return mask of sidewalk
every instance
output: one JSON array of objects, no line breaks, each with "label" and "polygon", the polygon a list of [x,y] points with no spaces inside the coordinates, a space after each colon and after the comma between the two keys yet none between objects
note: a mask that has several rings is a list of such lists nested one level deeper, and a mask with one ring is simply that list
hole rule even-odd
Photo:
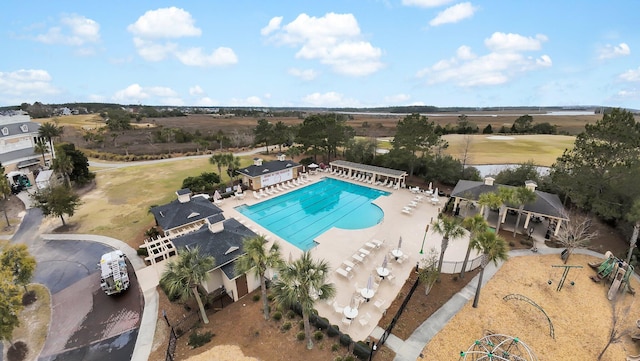
[{"label": "sidewalk", "polygon": [[[467,302],[474,297],[479,275],[476,275],[466,286],[419,326],[408,339],[404,341],[392,334],[388,338],[385,345],[392,349],[396,354],[394,361],[414,361],[420,357],[423,349],[430,341]],[[563,248],[549,248],[540,244],[544,245],[544,242],[538,242],[538,252],[534,253],[529,250],[514,250],[509,252],[509,258],[523,256],[531,256],[555,254],[560,254]],[[488,264],[484,271],[484,275],[482,285],[483,286],[494,276],[503,263],[502,261],[497,267],[492,263]],[[574,254],[585,254],[604,259],[604,255],[596,252],[584,249],[575,249]],[[378,339],[383,335],[384,331],[381,327],[376,327],[371,336]],[[640,281],[639,275],[634,274],[634,277]]]}]

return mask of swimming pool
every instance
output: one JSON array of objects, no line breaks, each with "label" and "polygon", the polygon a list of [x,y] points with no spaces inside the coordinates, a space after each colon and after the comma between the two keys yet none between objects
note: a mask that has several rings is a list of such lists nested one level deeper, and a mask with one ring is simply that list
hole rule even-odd
[{"label": "swimming pool", "polygon": [[331,178],[325,178],[310,185],[250,206],[244,205],[236,207],[239,212],[250,219],[288,242],[305,251],[313,248],[315,244],[314,239],[332,227],[344,229],[361,229],[370,227],[380,223],[384,215],[383,211],[371,202],[381,196],[389,196],[387,192]]}]

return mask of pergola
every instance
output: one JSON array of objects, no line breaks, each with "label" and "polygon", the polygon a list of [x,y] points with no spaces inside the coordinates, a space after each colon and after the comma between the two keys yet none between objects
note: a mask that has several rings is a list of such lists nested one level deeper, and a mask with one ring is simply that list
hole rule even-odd
[{"label": "pergola", "polygon": [[373,183],[378,181],[392,179],[395,183],[399,182],[404,186],[407,173],[404,171],[381,167],[340,160],[336,160],[329,163],[332,171],[345,171],[349,177],[363,172],[367,177],[372,177]]},{"label": "pergola", "polygon": [[[536,197],[535,201],[524,205],[523,212],[526,216],[524,226],[526,230],[532,217],[541,217],[548,218],[551,222],[555,222],[554,236],[557,236],[563,221],[567,222],[569,221],[562,203],[557,195],[536,190],[537,184],[532,181],[527,181],[524,186],[535,192]],[[454,209],[456,209],[459,203],[464,200],[477,203],[481,194],[495,192],[501,187],[513,188],[513,186],[503,185],[493,183],[494,179],[490,177],[486,177],[483,181],[476,181],[460,180],[452,191],[451,196],[454,200]],[[506,204],[507,209],[518,211],[518,206]],[[504,223],[506,218],[507,212],[503,213],[500,223]],[[483,214],[483,207],[479,212]]]}]

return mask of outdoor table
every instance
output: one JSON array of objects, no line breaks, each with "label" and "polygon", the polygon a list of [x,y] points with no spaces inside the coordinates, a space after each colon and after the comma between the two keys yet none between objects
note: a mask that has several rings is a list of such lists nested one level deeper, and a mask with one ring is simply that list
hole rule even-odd
[{"label": "outdoor table", "polygon": [[376,272],[377,270],[378,275],[383,279],[390,274],[389,268],[377,267]]},{"label": "outdoor table", "polygon": [[375,292],[373,289],[363,288],[360,293],[361,295],[366,301],[367,302],[374,296]]},{"label": "outdoor table", "polygon": [[343,309],[343,313],[346,318],[351,320],[357,317],[358,313],[358,309],[356,308],[352,308],[349,306],[348,306]]},{"label": "outdoor table", "polygon": [[395,249],[391,251],[391,253],[395,258],[396,260],[401,257],[403,256],[403,252],[399,249]]}]

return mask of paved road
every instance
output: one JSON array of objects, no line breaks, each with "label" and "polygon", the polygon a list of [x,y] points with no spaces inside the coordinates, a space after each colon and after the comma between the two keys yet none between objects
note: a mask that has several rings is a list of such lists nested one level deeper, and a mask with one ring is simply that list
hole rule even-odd
[{"label": "paved road", "polygon": [[144,307],[144,300],[133,267],[129,264],[129,273],[131,277],[131,287],[124,293],[115,297],[107,296],[99,287],[100,275],[97,265],[102,254],[114,249],[102,243],[67,239],[43,240],[38,232],[43,216],[40,210],[36,208],[28,209],[18,230],[12,238],[12,243],[26,243],[38,263],[32,282],[42,283],[51,291],[52,317],[48,336],[39,358],[40,361],[69,360],[73,361],[130,360],[134,351]]}]

